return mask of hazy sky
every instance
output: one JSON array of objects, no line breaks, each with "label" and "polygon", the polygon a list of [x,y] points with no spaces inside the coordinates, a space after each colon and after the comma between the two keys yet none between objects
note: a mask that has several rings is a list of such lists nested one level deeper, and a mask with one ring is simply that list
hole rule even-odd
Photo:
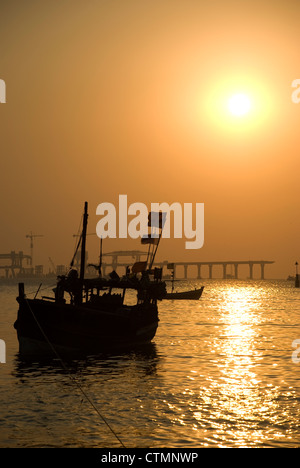
[{"label": "hazy sky", "polygon": [[[266,277],[283,278],[294,273],[294,262],[300,259],[300,189],[299,185],[300,105],[292,102],[292,81],[300,77],[300,1],[284,1],[116,0],[0,1],[0,79],[5,80],[7,89],[6,104],[0,104],[1,167],[1,210],[0,253],[22,250],[29,253],[29,241],[24,236],[31,231],[46,236],[35,241],[35,260],[49,268],[48,256],[56,263],[68,263],[72,257],[74,244],[73,234],[77,232],[85,199],[89,202],[89,232],[96,232],[96,206],[102,202],[117,203],[119,194],[128,194],[128,203],[175,202],[205,203],[205,244],[201,250],[185,250],[185,240],[163,240],[158,259],[203,261],[232,260],[275,260],[275,265],[266,268]],[[243,92],[250,98],[252,106],[250,113],[241,118],[230,115],[224,103],[236,92]],[[141,248],[140,242],[130,240],[108,240],[103,247],[107,250]],[[98,255],[98,242],[96,237],[89,237],[90,260]]]}]

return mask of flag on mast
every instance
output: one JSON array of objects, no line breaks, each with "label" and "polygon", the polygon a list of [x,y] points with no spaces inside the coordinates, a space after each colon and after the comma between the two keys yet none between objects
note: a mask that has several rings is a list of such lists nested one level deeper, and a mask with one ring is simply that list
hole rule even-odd
[{"label": "flag on mast", "polygon": [[148,216],[148,227],[163,229],[164,225],[166,221],[167,213],[165,212],[150,212]]}]

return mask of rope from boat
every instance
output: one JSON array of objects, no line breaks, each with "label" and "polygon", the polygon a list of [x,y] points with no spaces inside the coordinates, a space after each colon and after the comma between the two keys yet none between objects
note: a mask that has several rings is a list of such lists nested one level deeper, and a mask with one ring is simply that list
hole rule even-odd
[{"label": "rope from boat", "polygon": [[116,433],[108,422],[100,412],[94,403],[79,383],[70,372],[55,348],[50,341],[44,331],[36,317],[28,301],[25,296],[25,300],[32,315],[36,323],[42,334],[57,358],[60,362],[65,372],[66,372],[72,383],[74,383],[101,419],[121,445],[124,449],[126,447],[122,441]]},{"label": "rope from boat", "polygon": [[29,295],[36,294],[42,291],[49,289],[53,290],[53,288],[55,288],[57,284],[51,284],[53,285],[46,286],[42,288],[39,288],[38,291],[33,291],[27,292],[26,290],[26,294],[27,296]]},{"label": "rope from boat", "polygon": [[75,240],[77,236],[79,238],[77,244],[76,243],[76,239],[75,241],[74,252],[73,257],[70,263],[70,269],[73,267],[75,258],[82,240],[82,232],[81,227],[83,223],[83,216],[82,214],[81,218],[77,233],[75,236]]}]

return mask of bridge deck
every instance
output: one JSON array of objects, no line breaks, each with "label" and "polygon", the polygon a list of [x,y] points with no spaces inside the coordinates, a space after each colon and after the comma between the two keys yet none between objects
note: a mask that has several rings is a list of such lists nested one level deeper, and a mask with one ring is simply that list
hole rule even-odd
[{"label": "bridge deck", "polygon": [[[264,272],[266,264],[273,264],[275,261],[265,260],[251,260],[237,261],[229,260],[227,261],[205,261],[197,262],[199,261],[171,262],[174,266],[174,278],[176,278],[176,271],[177,267],[184,266],[184,278],[187,279],[188,277],[188,268],[192,266],[197,266],[197,278],[200,279],[202,278],[201,273],[201,266],[207,266],[209,270],[209,278],[212,279],[213,277],[213,267],[222,265],[223,269],[223,278],[228,278],[227,270],[227,266],[234,266],[234,275],[231,275],[238,280],[238,269],[239,265],[249,265],[249,278],[253,280],[253,269],[254,265],[259,265],[261,271],[260,273],[261,279],[264,279]],[[109,267],[115,269],[118,267],[122,267],[126,268],[131,262],[118,262],[114,257],[112,263],[103,263],[103,269],[105,275],[105,270]],[[155,262],[154,266],[167,268],[169,262],[165,261],[163,262]]]}]

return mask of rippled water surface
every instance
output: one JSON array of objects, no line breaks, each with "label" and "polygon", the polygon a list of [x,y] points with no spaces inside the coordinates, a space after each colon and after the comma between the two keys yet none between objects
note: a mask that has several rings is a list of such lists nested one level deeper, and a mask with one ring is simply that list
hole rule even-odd
[{"label": "rippled water surface", "polygon": [[204,285],[205,289],[199,301],[166,301],[159,303],[160,323],[153,344],[144,349],[120,355],[92,356],[85,359],[66,362],[67,373],[58,360],[43,362],[23,362],[18,355],[18,345],[13,323],[17,314],[16,287],[0,285],[0,338],[6,341],[6,364],[0,364],[0,447],[120,447],[120,440],[125,447],[300,447],[300,365],[292,361],[292,354],[297,357],[297,351],[293,346],[293,341],[300,338],[300,291],[287,281],[263,281],[205,280],[201,282],[178,283],[178,289]]}]

